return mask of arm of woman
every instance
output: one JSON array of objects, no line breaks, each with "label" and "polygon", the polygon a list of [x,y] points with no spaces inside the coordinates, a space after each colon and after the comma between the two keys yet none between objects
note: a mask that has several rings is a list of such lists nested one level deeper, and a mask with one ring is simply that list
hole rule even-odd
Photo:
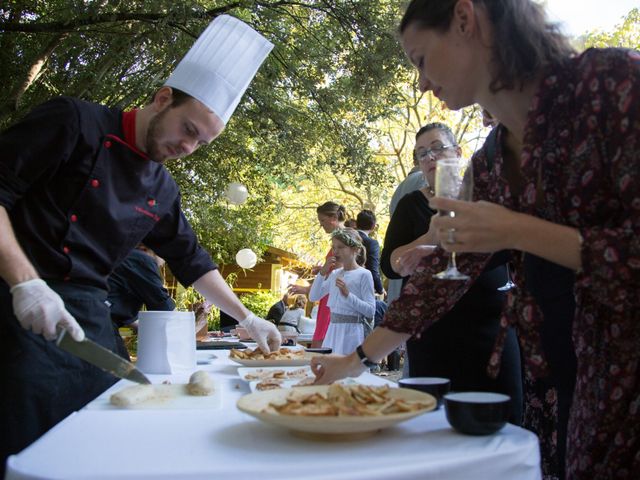
[{"label": "arm of woman", "polygon": [[289,295],[295,295],[300,294],[307,295],[308,297],[310,290],[311,286],[306,286],[300,285],[292,284],[288,286],[288,291]]},{"label": "arm of woman", "polygon": [[[346,377],[356,377],[366,370],[366,369],[355,352],[347,356],[335,355],[323,355],[311,358],[311,366],[312,370],[316,376],[315,384],[329,384]],[[365,340],[361,347],[369,360],[376,362],[380,361],[399,346],[409,339],[410,335],[393,331],[389,329],[381,327],[377,327]]]},{"label": "arm of woman", "polygon": [[408,274],[403,264],[409,257],[405,256],[409,252],[421,252],[424,256],[432,252],[435,248],[437,243],[437,239],[434,231],[430,230],[430,231],[422,235],[415,240],[409,243],[399,247],[394,250],[391,255],[391,265],[395,272],[406,277]]},{"label": "arm of woman", "polygon": [[429,229],[430,221],[433,213],[424,205],[420,206],[421,192],[413,192],[406,195],[400,200],[387,228],[384,241],[384,247],[382,252],[381,265],[382,270],[388,278],[401,278],[411,273],[401,267],[402,262],[398,262],[402,255],[415,247],[435,242],[435,233]]}]

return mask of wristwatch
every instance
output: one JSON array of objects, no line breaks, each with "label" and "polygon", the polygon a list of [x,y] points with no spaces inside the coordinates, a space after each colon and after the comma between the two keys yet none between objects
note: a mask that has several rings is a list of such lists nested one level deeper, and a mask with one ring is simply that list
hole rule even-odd
[{"label": "wristwatch", "polygon": [[356,353],[359,358],[360,362],[367,367],[372,367],[377,365],[377,363],[370,360],[369,359],[366,355],[363,350],[362,345],[359,345],[356,349]]}]

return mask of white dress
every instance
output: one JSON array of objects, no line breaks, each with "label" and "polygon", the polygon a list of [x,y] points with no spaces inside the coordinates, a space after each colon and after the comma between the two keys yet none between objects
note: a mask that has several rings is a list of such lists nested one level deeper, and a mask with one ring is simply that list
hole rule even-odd
[{"label": "white dress", "polygon": [[[361,322],[355,321],[351,323],[333,323],[334,315],[373,318],[375,314],[375,298],[373,280],[370,272],[361,266],[353,270],[336,269],[325,279],[320,273],[313,282],[309,295],[310,301],[317,301],[329,293],[328,303],[331,313],[332,320],[329,326],[322,346],[333,348],[333,353],[346,355],[352,353],[364,340],[364,328]],[[343,277],[350,294],[346,298],[336,285],[337,277]]]},{"label": "white dress", "polygon": [[296,328],[298,327],[300,320],[304,313],[304,309],[300,308],[290,309],[285,311],[278,324],[278,330],[285,332],[297,332]]}]

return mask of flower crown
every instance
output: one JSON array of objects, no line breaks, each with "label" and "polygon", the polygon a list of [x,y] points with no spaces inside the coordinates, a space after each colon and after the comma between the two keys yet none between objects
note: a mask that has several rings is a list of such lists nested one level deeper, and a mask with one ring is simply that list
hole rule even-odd
[{"label": "flower crown", "polygon": [[348,232],[347,230],[342,228],[338,228],[332,232],[331,236],[332,240],[334,237],[346,245],[352,248],[364,248],[363,244],[358,240],[354,239]]}]

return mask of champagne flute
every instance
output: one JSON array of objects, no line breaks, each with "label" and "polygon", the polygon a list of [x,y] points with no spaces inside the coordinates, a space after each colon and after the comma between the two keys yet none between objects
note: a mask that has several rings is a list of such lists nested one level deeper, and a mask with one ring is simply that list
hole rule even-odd
[{"label": "champagne flute", "polygon": [[[435,182],[435,196],[467,201],[471,201],[473,188],[473,179],[471,163],[470,159],[456,158],[448,158],[437,161],[436,165]],[[448,264],[445,270],[434,275],[436,279],[455,280],[469,280],[469,276],[460,272],[457,268],[456,263],[456,255],[453,251],[448,258]],[[447,215],[451,217],[455,217],[455,212],[444,211],[440,211],[440,215]],[[449,234],[450,243],[454,241],[455,231],[450,229]]]},{"label": "champagne flute", "polygon": [[510,272],[509,262],[505,263],[506,268],[507,282],[502,286],[497,288],[498,291],[508,291],[516,287],[517,286],[512,280]]}]

